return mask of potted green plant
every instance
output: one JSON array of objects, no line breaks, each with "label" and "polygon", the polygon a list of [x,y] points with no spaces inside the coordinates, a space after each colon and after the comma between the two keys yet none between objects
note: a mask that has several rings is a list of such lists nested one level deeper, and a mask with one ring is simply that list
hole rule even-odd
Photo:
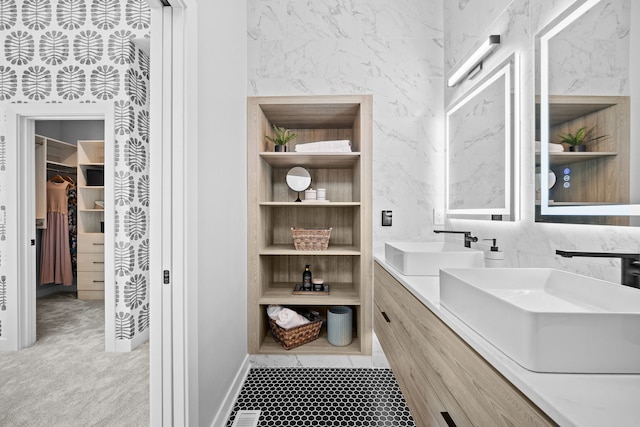
[{"label": "potted green plant", "polygon": [[274,125],[273,124],[274,137],[268,136],[270,135],[265,135],[265,138],[269,141],[275,144],[275,152],[286,152],[287,150],[286,144],[292,140],[296,137],[296,133],[292,132],[288,129]]},{"label": "potted green plant", "polygon": [[561,139],[560,143],[565,143],[569,145],[569,151],[580,152],[586,151],[586,144],[603,138],[607,137],[607,135],[592,137],[592,133],[595,127],[588,129],[588,131],[586,127],[581,127],[574,133],[567,133],[557,135]]}]

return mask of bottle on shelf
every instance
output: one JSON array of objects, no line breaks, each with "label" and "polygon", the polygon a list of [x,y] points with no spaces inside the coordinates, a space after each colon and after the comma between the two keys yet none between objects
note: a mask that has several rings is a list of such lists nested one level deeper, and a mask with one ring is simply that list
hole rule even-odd
[{"label": "bottle on shelf", "polygon": [[305,269],[302,276],[302,284],[303,290],[308,291],[312,289],[312,274],[310,270],[310,265],[305,265]]}]

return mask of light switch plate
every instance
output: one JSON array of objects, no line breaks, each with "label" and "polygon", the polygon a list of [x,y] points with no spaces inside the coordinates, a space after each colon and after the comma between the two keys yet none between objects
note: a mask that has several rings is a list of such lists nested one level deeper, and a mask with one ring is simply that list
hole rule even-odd
[{"label": "light switch plate", "polygon": [[382,226],[391,226],[392,224],[392,211],[390,210],[383,210],[382,213]]}]

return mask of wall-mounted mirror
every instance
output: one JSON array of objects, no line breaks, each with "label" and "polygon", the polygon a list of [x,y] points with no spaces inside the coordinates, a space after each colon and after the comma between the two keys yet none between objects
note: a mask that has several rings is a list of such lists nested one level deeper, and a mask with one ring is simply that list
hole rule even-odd
[{"label": "wall-mounted mirror", "polygon": [[518,145],[514,125],[514,121],[518,113],[516,95],[517,64],[515,55],[512,55],[451,106],[446,113],[446,178],[445,203],[447,215],[451,217],[494,220],[518,220],[518,178],[517,167]]},{"label": "wall-mounted mirror", "polygon": [[[629,0],[579,0],[540,32],[536,38],[536,166],[541,171],[549,170],[556,176],[557,182],[549,186],[549,174],[541,173],[539,188],[544,190],[537,192],[535,217],[537,222],[565,222],[587,224],[625,225],[640,225],[640,178],[637,166],[640,162],[640,144],[631,142],[640,129],[640,97],[636,93],[640,84],[640,60],[636,53],[640,47],[640,3]],[[583,135],[582,151],[570,151]]]},{"label": "wall-mounted mirror", "polygon": [[311,176],[308,170],[302,167],[298,166],[290,169],[287,173],[286,178],[286,182],[289,188],[299,194],[295,202],[301,202],[299,192],[306,190],[310,186],[311,182]]}]

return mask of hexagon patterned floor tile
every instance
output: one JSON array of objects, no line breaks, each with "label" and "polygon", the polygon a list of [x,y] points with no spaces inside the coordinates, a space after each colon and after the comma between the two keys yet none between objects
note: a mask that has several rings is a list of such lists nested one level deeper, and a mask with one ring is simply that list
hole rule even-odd
[{"label": "hexagon patterned floor tile", "polygon": [[415,427],[414,422],[398,385],[390,369],[343,368],[252,368],[249,373],[227,423],[228,427],[232,425],[237,412],[243,410],[261,410],[258,427],[309,426],[357,426],[380,427],[384,426]]}]

